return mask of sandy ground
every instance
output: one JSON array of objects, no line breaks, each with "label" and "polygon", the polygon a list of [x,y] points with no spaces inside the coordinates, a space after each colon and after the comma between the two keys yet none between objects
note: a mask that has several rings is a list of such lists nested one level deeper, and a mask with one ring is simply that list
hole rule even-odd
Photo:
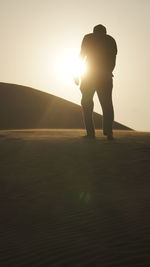
[{"label": "sandy ground", "polygon": [[81,266],[120,267],[137,266],[146,267],[150,266],[150,133],[126,131],[115,131],[115,141],[107,141],[101,131],[97,131],[97,141],[83,141],[81,137],[85,132],[81,130],[24,130],[22,131],[0,131],[0,267],[7,267],[53,267],[60,266],[64,267]]}]

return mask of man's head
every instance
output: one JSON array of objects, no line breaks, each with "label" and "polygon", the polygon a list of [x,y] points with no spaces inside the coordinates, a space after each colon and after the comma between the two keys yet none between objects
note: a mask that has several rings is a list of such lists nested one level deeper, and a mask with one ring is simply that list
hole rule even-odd
[{"label": "man's head", "polygon": [[103,36],[106,35],[107,31],[106,32],[106,27],[100,24],[98,25],[96,25],[93,29],[93,33],[97,35]]}]

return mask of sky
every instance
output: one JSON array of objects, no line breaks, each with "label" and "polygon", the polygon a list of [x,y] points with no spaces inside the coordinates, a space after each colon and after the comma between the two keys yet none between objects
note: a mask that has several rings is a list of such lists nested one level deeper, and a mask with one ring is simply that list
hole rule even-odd
[{"label": "sky", "polygon": [[[150,45],[150,0],[75,0],[77,1],[68,0],[0,0],[0,35],[1,39],[0,60],[0,81],[5,82],[19,84],[29,86],[55,95],[76,103],[80,105],[81,95],[80,90],[74,83],[69,71],[69,57],[79,54],[82,40],[85,34],[92,32],[94,26],[98,24],[102,24],[106,26],[108,34],[114,37],[117,43],[118,49],[116,67],[114,73],[113,99],[115,114],[115,120],[128,126],[136,130],[145,131],[150,131],[150,89],[149,85]],[[95,98],[95,111],[101,114],[101,108],[96,95]]]}]

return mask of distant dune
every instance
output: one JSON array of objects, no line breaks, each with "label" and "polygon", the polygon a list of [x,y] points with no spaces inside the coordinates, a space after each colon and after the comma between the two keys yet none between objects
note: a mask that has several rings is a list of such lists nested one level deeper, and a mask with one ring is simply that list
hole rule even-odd
[{"label": "distant dune", "polygon": [[[14,129],[53,128],[62,129],[60,128],[76,129],[80,129],[84,128],[84,123],[83,123],[81,107],[78,105],[63,99],[47,93],[36,90],[32,88],[14,84],[0,83],[0,129]],[[96,129],[102,129],[102,116],[94,112],[94,120]],[[119,123],[114,122],[114,129],[130,130],[129,128]]]}]

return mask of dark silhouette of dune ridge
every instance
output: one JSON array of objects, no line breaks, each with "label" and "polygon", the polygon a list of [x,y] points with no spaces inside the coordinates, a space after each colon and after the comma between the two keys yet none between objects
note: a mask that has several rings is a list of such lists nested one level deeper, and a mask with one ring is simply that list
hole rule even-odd
[{"label": "dark silhouette of dune ridge", "polygon": [[[59,129],[64,128],[77,129],[84,128],[84,124],[83,124],[81,107],[78,105],[63,99],[47,93],[28,87],[14,84],[0,83],[0,129],[28,129],[33,128],[57,128]],[[96,129],[102,129],[102,116],[94,112],[94,120]],[[114,129],[129,130],[129,128],[119,123],[114,122]]]}]

